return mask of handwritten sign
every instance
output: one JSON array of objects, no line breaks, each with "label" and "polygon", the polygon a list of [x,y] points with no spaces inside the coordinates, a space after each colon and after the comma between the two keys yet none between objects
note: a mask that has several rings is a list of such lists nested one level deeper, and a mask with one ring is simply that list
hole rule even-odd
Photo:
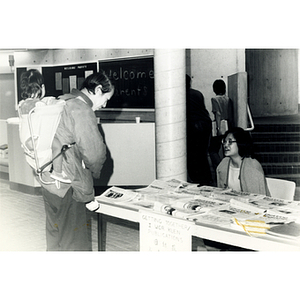
[{"label": "handwritten sign", "polygon": [[113,79],[115,87],[115,91],[113,96],[107,104],[107,108],[154,108],[154,62],[153,57],[145,57],[141,58],[132,58],[113,60],[99,61],[99,69],[103,69],[109,77]]},{"label": "handwritten sign", "polygon": [[140,251],[191,251],[191,223],[187,221],[178,219],[167,215],[166,216],[144,211],[140,211]]}]

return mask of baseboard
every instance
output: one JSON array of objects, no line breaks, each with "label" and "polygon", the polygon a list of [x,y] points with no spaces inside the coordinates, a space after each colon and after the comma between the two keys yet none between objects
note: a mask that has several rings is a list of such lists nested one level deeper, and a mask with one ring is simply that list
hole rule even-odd
[{"label": "baseboard", "polygon": [[37,187],[29,186],[17,183],[11,182],[9,182],[10,188],[12,190],[18,191],[26,194],[37,195],[42,195],[41,187]]},{"label": "baseboard", "polygon": [[1,172],[0,170],[0,179],[9,180],[9,173],[5,172]]}]

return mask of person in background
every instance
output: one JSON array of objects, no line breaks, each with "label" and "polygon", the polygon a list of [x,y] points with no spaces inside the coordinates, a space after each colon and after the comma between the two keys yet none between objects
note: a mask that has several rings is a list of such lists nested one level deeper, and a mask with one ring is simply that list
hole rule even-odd
[{"label": "person in background", "polygon": [[253,156],[253,142],[250,133],[239,127],[234,127],[226,132],[223,138],[222,143],[225,156],[217,168],[217,186],[221,188],[230,188],[236,191],[265,195],[270,196],[270,193],[266,181],[263,169],[261,165]]},{"label": "person in background", "polygon": [[223,138],[224,132],[234,126],[233,111],[233,103],[231,99],[226,95],[226,86],[225,82],[221,79],[216,79],[213,84],[213,90],[216,96],[211,99],[212,109],[214,116],[214,120],[213,122],[216,128],[216,133],[212,137],[210,141],[209,152],[210,157],[212,164],[214,174],[214,182],[216,178],[215,172],[217,167],[221,161],[222,158],[220,157],[219,153],[221,146],[221,142]]},{"label": "person in background", "polygon": [[186,108],[187,130],[187,168],[189,180],[194,183],[198,183],[201,185],[210,185],[212,180],[208,156],[208,147],[212,129],[211,119],[205,105],[204,98],[201,92],[191,88],[191,79],[189,75],[186,75],[186,98],[187,104]]},{"label": "person in background", "polygon": [[106,159],[106,146],[99,131],[96,117],[94,111],[106,106],[107,101],[109,101],[114,92],[114,86],[103,70],[98,73],[92,74],[85,79],[80,90],[74,89],[68,94],[58,97],[66,101],[55,136],[62,145],[75,144],[65,152],[65,159],[63,160],[62,169],[67,177],[71,179],[71,184],[64,184],[63,182],[58,190],[55,185],[45,184],[41,183],[46,213],[46,231],[47,251],[53,251],[65,250],[72,251],[87,251],[92,250],[91,236],[90,231],[91,227],[87,219],[86,208],[92,211],[97,209],[99,205],[94,196],[93,177],[99,179],[102,167]]}]

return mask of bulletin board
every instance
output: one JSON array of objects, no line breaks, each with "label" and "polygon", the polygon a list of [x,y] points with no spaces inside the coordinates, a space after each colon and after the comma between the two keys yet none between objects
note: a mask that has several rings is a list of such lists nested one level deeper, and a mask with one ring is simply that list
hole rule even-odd
[{"label": "bulletin board", "polygon": [[18,104],[22,99],[21,94],[20,83],[20,79],[23,72],[32,68],[39,70],[42,74],[44,78],[45,85],[46,91],[46,96],[52,96],[57,97],[63,94],[68,93],[74,88],[80,89],[81,85],[85,79],[89,75],[97,72],[97,62],[89,62],[91,63],[69,64],[67,65],[49,66],[20,67],[16,68],[16,84],[17,96]]},{"label": "bulletin board", "polygon": [[104,60],[99,60],[99,69],[104,70],[107,75],[113,80],[115,87],[115,91],[113,97],[108,102],[106,107],[119,109],[126,108],[136,108],[140,109],[145,108],[145,109],[154,108],[154,65],[153,56],[146,56],[148,57],[128,58]]},{"label": "bulletin board", "polygon": [[71,92],[72,88],[80,89],[83,82],[89,75],[97,72],[97,65],[96,61],[91,63],[85,63],[79,64],[65,65],[46,67],[42,67],[42,73],[44,77],[46,89],[46,96],[55,96],[55,97]]},{"label": "bulletin board", "polygon": [[46,90],[46,96],[52,96],[57,97],[63,94],[68,93],[74,88],[80,89],[82,83],[88,75],[96,72],[100,69],[104,70],[107,75],[111,78],[115,86],[115,91],[113,96],[107,104],[106,108],[119,109],[127,108],[132,109],[154,109],[155,105],[154,96],[154,61],[153,56],[142,56],[144,57],[121,58],[117,59],[101,60],[94,62],[49,66],[16,67],[16,83],[17,99],[18,103],[22,100],[21,96],[20,83],[21,74],[31,68],[38,69],[44,77]]}]

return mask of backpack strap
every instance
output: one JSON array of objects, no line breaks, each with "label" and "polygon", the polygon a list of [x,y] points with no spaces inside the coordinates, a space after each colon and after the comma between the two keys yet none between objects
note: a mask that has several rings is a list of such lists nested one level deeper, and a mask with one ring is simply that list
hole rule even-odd
[{"label": "backpack strap", "polygon": [[64,152],[73,146],[76,142],[74,142],[72,143],[67,145],[63,145],[60,152],[50,161],[45,164],[37,170],[37,173],[39,173],[43,172],[44,169],[51,164],[52,164],[55,159],[61,155],[65,153]]}]

